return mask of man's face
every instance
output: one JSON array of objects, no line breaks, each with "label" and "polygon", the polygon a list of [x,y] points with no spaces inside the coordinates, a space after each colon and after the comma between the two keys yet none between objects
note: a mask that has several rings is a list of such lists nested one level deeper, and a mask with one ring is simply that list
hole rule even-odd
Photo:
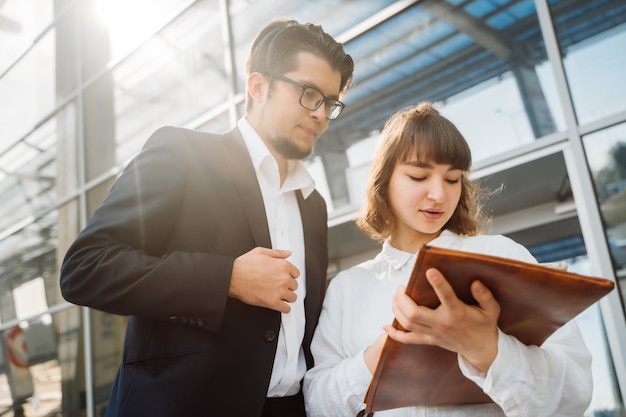
[{"label": "man's face", "polygon": [[[311,154],[314,143],[328,127],[329,121],[326,117],[326,102],[315,110],[307,110],[299,104],[302,88],[285,81],[266,76],[268,86],[263,100],[254,104],[258,106],[257,131],[272,153],[275,158],[294,159],[302,159]],[[280,75],[295,81],[317,89],[328,98],[338,99],[341,80],[341,72],[333,70],[325,60],[307,52],[300,52],[297,57],[298,65],[297,69]]]}]

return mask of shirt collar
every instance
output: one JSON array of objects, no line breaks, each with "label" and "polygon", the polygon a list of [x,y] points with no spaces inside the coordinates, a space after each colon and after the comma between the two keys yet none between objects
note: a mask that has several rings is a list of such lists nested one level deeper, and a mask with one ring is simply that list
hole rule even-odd
[{"label": "shirt collar", "polygon": [[383,243],[381,253],[380,253],[384,260],[389,264],[395,269],[398,270],[404,267],[409,261],[412,265],[414,263],[416,258],[416,254],[403,251],[398,249],[394,247],[390,244],[387,238]]},{"label": "shirt collar", "polygon": [[[242,135],[252,161],[255,170],[258,177],[265,161],[270,161],[276,163],[268,148],[249,122],[244,115],[238,122],[238,127]],[[282,187],[286,191],[290,191],[300,189],[304,198],[306,198],[315,190],[315,182],[301,160],[288,160],[288,175]]]},{"label": "shirt collar", "polygon": [[429,243],[430,245],[445,248],[450,248],[453,246],[454,242],[461,238],[459,235],[448,230],[444,229],[437,238],[434,239]]},{"label": "shirt collar", "polygon": [[[417,253],[411,253],[400,250],[394,247],[390,243],[388,238],[383,243],[381,255],[394,269],[400,269],[405,266],[409,262],[414,263],[416,259]],[[430,245],[449,249],[460,236],[446,229],[444,229],[439,236],[428,243]]]}]

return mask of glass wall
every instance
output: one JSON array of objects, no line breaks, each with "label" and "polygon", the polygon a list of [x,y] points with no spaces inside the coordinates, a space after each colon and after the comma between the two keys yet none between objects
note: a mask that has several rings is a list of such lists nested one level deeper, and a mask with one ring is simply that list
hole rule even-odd
[{"label": "glass wall", "polygon": [[[618,10],[626,8],[624,2],[603,0],[595,2],[565,1],[557,2],[550,7],[554,14],[568,8],[576,9],[579,16],[559,23],[556,32],[559,42],[564,65],[577,117],[581,124],[595,121],[608,115],[626,110],[626,102],[623,98],[626,94],[626,85],[623,81],[623,69],[626,65],[626,22]],[[600,26],[608,29],[593,36],[594,29]],[[584,25],[579,24],[584,20]]]},{"label": "glass wall", "polygon": [[36,41],[45,28],[52,23],[54,18],[53,7],[53,0],[7,0],[2,3],[1,11],[2,21],[2,30],[0,38],[0,74],[2,74],[18,61],[19,57],[27,52]]},{"label": "glass wall", "polygon": [[0,79],[0,102],[2,106],[2,112],[0,112],[0,124],[2,128],[3,139],[0,143],[0,151],[4,152],[9,148],[18,147],[17,152],[21,146],[18,142],[55,107],[55,33],[53,29],[44,34],[22,59],[12,66]]},{"label": "glass wall", "polygon": [[622,123],[584,136],[585,149],[595,188],[597,201],[599,205],[606,234],[612,262],[619,280],[622,297],[626,295],[626,123]]},{"label": "glass wall", "polygon": [[115,165],[122,165],[141,147],[150,134],[163,125],[188,125],[208,111],[228,101],[230,90],[224,63],[223,43],[210,40],[220,40],[222,28],[219,19],[218,1],[204,1],[186,10],[165,28],[154,35],[113,69],[112,125],[115,133],[116,146]]},{"label": "glass wall", "polygon": [[[283,17],[318,23],[343,43],[356,62],[354,84],[345,98],[346,110],[329,128],[307,163],[329,205],[331,275],[374,248],[351,224],[380,127],[393,111],[423,99],[435,102],[469,139],[478,171],[510,189],[492,204],[496,221],[517,225],[506,232],[529,245],[539,260],[548,243],[578,251],[551,252],[549,256],[565,259],[579,272],[592,270],[575,210],[565,221],[554,212],[574,203],[568,179],[583,175],[593,181],[611,260],[623,294],[626,290],[626,110],[623,70],[626,63],[626,5],[623,1],[544,0],[422,0],[413,2],[379,1],[374,2],[281,0],[269,3],[250,0],[6,0],[0,2],[0,315],[4,349],[0,349],[0,416],[103,416],[121,353],[127,318],[70,305],[61,298],[58,287],[59,269],[65,251],[108,192],[117,175],[156,129],[167,124],[215,132],[227,131],[244,112],[245,60],[249,45],[260,28],[272,18]],[[600,387],[586,416],[622,416],[625,372],[612,361],[621,354],[606,340],[604,309],[595,306],[577,318],[594,355],[594,379]],[[589,166],[566,167],[561,152],[573,140],[571,131],[580,132]],[[544,40],[539,4],[548,6],[558,43]],[[566,80],[562,80],[546,52],[555,46],[560,51]],[[538,207],[552,212],[539,227],[523,226],[530,221],[539,222]],[[567,118],[568,105],[574,108],[577,120]],[[569,89],[564,95],[558,88],[564,81]],[[552,168],[542,178],[539,166]]]}]

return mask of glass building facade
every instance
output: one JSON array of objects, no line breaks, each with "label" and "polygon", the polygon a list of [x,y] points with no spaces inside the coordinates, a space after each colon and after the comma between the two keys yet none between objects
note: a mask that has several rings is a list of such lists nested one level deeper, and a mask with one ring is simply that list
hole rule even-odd
[{"label": "glass building facade", "polygon": [[281,0],[0,0],[0,333],[4,342],[0,354],[0,416],[102,416],[121,356],[126,318],[69,304],[59,295],[59,267],[67,248],[110,189],[118,174],[157,128],[168,124],[221,133],[231,128],[244,111],[245,55],[253,37],[273,17],[287,17],[318,23],[341,41],[356,61],[354,85],[345,97],[346,109],[319,141],[307,163],[329,207],[330,260],[329,277],[378,251],[377,245],[361,234],[353,224],[374,147],[384,120],[395,110],[421,100],[433,101],[460,128],[472,146],[476,181],[501,190],[487,205],[494,216],[488,232],[505,234],[527,246],[540,262],[567,260],[572,271],[614,279],[617,289],[576,318],[593,356],[594,394],[586,416],[626,416],[624,401],[626,394],[626,142],[626,3],[622,0],[420,0],[409,1]]}]

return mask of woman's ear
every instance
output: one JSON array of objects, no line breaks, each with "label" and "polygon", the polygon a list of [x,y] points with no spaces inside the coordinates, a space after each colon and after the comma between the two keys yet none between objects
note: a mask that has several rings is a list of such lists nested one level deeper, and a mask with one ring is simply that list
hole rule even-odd
[{"label": "woman's ear", "polygon": [[257,72],[253,72],[248,76],[247,81],[247,87],[248,93],[252,99],[256,103],[261,103],[265,101],[268,87],[268,82],[267,78],[263,75]]}]

